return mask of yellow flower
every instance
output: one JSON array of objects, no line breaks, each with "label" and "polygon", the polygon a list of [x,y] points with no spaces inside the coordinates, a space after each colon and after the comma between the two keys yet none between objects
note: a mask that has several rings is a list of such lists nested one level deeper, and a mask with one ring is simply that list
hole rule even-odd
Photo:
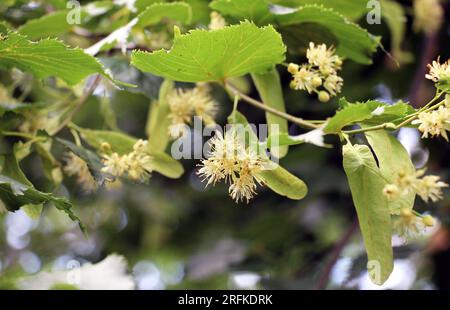
[{"label": "yellow flower", "polygon": [[413,6],[414,12],[414,29],[417,31],[423,31],[427,34],[432,34],[438,31],[442,24],[444,16],[444,11],[438,0],[414,0]]},{"label": "yellow flower", "polygon": [[321,78],[314,72],[309,70],[305,67],[301,67],[298,71],[293,74],[293,80],[292,80],[290,85],[292,89],[299,90],[305,90],[309,92],[307,93],[312,93],[315,89],[317,87],[314,87],[313,82],[314,78],[318,77]]},{"label": "yellow flower", "polygon": [[169,132],[172,138],[177,138],[181,136],[185,133],[187,124],[190,124],[193,116],[200,117],[207,126],[215,124],[214,117],[217,112],[217,104],[209,94],[208,88],[203,85],[200,85],[192,89],[175,89],[167,98],[170,109],[169,119],[171,120],[171,124],[169,128]]},{"label": "yellow flower", "polygon": [[110,174],[115,177],[119,177],[123,175],[127,169],[128,167],[127,163],[124,159],[124,157],[119,155],[119,154],[114,152],[110,155],[103,155],[103,161],[104,167],[100,170],[103,172]]},{"label": "yellow flower", "polygon": [[423,133],[421,138],[428,138],[429,136],[433,137],[437,136],[441,136],[448,141],[449,141],[446,131],[450,129],[450,109],[444,106],[440,106],[437,110],[429,112],[423,112],[419,114],[417,119],[412,122],[413,125],[419,125],[418,129]]},{"label": "yellow flower", "polygon": [[[421,179],[417,179],[414,183],[414,188],[417,194],[426,202],[427,202],[431,199],[432,202],[435,202],[443,198],[442,189],[448,187],[447,183],[440,181],[440,176],[430,175],[429,176],[425,176]],[[417,173],[424,173],[424,171],[422,170]]]},{"label": "yellow flower", "polygon": [[256,193],[257,184],[261,184],[262,180],[256,175],[264,169],[265,160],[261,159],[253,150],[245,147],[236,130],[232,129],[226,132],[224,136],[218,132],[215,137],[210,140],[209,143],[211,150],[207,159],[203,159],[200,165],[201,167],[197,173],[202,179],[202,181],[207,181],[207,185],[215,183],[222,180],[230,184],[229,189],[230,196],[237,202],[245,200],[248,202]]},{"label": "yellow flower", "polygon": [[147,181],[152,171],[152,157],[146,153],[147,141],[139,140],[133,145],[133,151],[121,156],[115,152],[110,155],[103,155],[103,164],[105,165],[102,169],[103,172],[110,174],[115,177],[120,177],[126,174],[131,180],[143,182]]},{"label": "yellow flower", "polygon": [[407,241],[413,239],[417,239],[423,232],[425,228],[425,225],[420,217],[414,214],[410,209],[405,208],[401,210],[401,211],[399,216],[396,216],[393,222],[393,232]]},{"label": "yellow flower", "polygon": [[64,171],[70,176],[75,176],[77,177],[76,181],[82,188],[84,192],[89,193],[93,192],[97,190],[97,184],[94,179],[90,172],[86,162],[82,159],[73,153],[71,152],[66,154],[65,161]]},{"label": "yellow flower", "polygon": [[442,79],[450,77],[450,61],[448,60],[442,64],[440,62],[440,58],[436,59],[438,60],[433,61],[431,65],[429,64],[428,63],[429,73],[425,75],[426,78],[432,80],[433,82],[437,82]]},{"label": "yellow flower", "polygon": [[431,201],[435,202],[443,198],[442,189],[449,186],[446,183],[441,181],[439,176],[432,175],[424,176],[426,169],[421,169],[412,174],[408,174],[404,172],[399,172],[393,184],[387,184],[382,193],[390,200],[406,195],[413,192],[420,196],[425,202]]},{"label": "yellow flower", "polygon": [[325,80],[324,85],[325,89],[333,96],[336,96],[336,94],[341,92],[341,90],[343,83],[343,79],[335,74],[331,74],[333,75],[329,75]]},{"label": "yellow flower", "polygon": [[331,47],[327,49],[327,47],[324,43],[316,46],[313,42],[310,42],[309,45],[306,56],[307,56],[309,63],[318,67],[319,67],[320,72],[326,76],[330,74],[334,73],[339,70],[342,63],[342,61],[338,55],[334,55],[335,50]]}]

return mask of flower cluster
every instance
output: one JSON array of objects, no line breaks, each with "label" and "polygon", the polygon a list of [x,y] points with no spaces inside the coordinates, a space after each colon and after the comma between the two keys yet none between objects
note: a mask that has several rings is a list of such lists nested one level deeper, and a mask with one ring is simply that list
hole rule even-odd
[{"label": "flower cluster", "polygon": [[403,172],[398,173],[394,183],[386,185],[383,191],[384,195],[389,199],[392,200],[412,192],[416,193],[426,202],[430,201],[435,202],[442,199],[442,188],[448,187],[447,183],[440,181],[440,176],[430,175],[425,176],[425,169],[421,169],[412,174],[410,174]]},{"label": "flower cluster", "polygon": [[139,140],[133,145],[133,151],[123,155],[119,155],[118,153],[114,152],[109,155],[103,154],[103,162],[104,166],[102,169],[103,172],[110,174],[115,177],[120,177],[126,175],[132,180],[137,181],[144,182],[148,180],[152,171],[152,157],[146,152],[147,146],[147,141]]},{"label": "flower cluster", "polygon": [[414,14],[414,29],[417,31],[422,31],[428,34],[433,34],[439,30],[443,22],[444,15],[444,11],[439,1],[440,0],[414,0],[413,6]]},{"label": "flower cluster", "polygon": [[449,142],[448,136],[446,131],[450,131],[450,106],[440,106],[438,109],[430,112],[423,112],[419,113],[418,118],[411,123],[414,125],[419,125],[418,129],[422,132],[422,138],[428,138],[429,136],[433,137],[437,136],[441,136]]},{"label": "flower cluster", "polygon": [[169,128],[169,133],[172,138],[177,138],[185,134],[187,124],[190,124],[193,116],[200,117],[207,126],[213,125],[215,124],[214,117],[217,111],[217,103],[210,97],[208,86],[204,84],[198,84],[195,88],[189,89],[181,89],[179,88],[172,91],[167,98],[170,109],[169,119],[171,120],[171,124]]},{"label": "flower cluster", "polygon": [[93,177],[90,172],[86,162],[78,156],[71,152],[66,154],[65,160],[64,171],[70,176],[76,176],[76,181],[81,187],[84,192],[89,193],[96,191],[98,187]]},{"label": "flower cluster", "polygon": [[229,189],[230,196],[237,202],[245,200],[248,202],[256,193],[257,184],[261,185],[263,181],[257,174],[265,169],[266,160],[262,159],[252,148],[246,148],[240,136],[236,130],[232,129],[227,131],[224,136],[218,132],[215,137],[208,142],[211,150],[207,159],[202,160],[198,174],[203,181],[207,180],[207,185],[211,184],[215,185],[216,182],[223,180],[230,184]]},{"label": "flower cluster", "polygon": [[290,84],[290,88],[297,90],[305,90],[310,94],[314,92],[317,93],[319,100],[323,102],[329,101],[330,97],[335,96],[340,93],[343,84],[343,80],[337,73],[342,68],[342,60],[339,56],[334,54],[335,50],[331,47],[329,48],[324,44],[315,46],[314,42],[310,42],[306,55],[309,62],[300,66],[291,62],[288,66],[288,71],[292,74],[293,78]]},{"label": "flower cluster", "polygon": [[[425,170],[423,169],[410,174],[403,172],[399,172],[393,184],[387,184],[382,192],[390,201],[415,192],[418,195],[426,202],[430,201],[435,202],[443,198],[442,189],[449,186],[440,180],[440,177],[433,175],[429,175],[425,176]],[[393,228],[395,233],[407,240],[417,237],[425,228],[433,226],[434,222],[433,218],[428,215],[424,216],[408,208],[403,208],[399,210],[391,210],[391,212],[394,216]]]},{"label": "flower cluster", "polygon": [[423,215],[419,214],[414,211],[407,208],[401,210],[399,215],[394,218],[393,225],[393,232],[398,235],[402,237],[406,240],[416,239],[421,236],[426,227],[430,227],[434,226],[434,219],[429,215]]}]

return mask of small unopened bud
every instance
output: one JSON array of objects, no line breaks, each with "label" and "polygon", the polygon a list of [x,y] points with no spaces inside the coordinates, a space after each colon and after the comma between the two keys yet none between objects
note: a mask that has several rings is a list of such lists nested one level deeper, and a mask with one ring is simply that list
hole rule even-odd
[{"label": "small unopened bud", "polygon": [[413,216],[413,214],[411,210],[407,208],[402,208],[400,212],[401,216],[406,217],[404,218],[409,218]]},{"label": "small unopened bud", "polygon": [[294,89],[295,90],[297,86],[297,83],[293,80],[292,80],[289,85],[291,89]]},{"label": "small unopened bud", "polygon": [[101,150],[104,152],[109,152],[111,150],[111,146],[110,144],[106,142],[102,142],[100,148],[101,146]]},{"label": "small unopened bud", "polygon": [[434,226],[435,221],[433,217],[429,215],[427,215],[422,218],[422,222],[428,227],[430,227]]},{"label": "small unopened bud", "polygon": [[387,184],[383,190],[383,194],[389,199],[393,199],[397,197],[399,193],[399,187],[394,184]]},{"label": "small unopened bud", "polygon": [[320,91],[318,95],[318,99],[322,102],[328,102],[330,100],[330,96],[328,92],[324,91]]},{"label": "small unopened bud", "polygon": [[337,58],[335,61],[335,65],[338,67],[341,67],[343,63],[341,58]]},{"label": "small unopened bud", "polygon": [[289,73],[294,74],[298,72],[299,70],[299,65],[293,63],[289,63],[288,68],[289,69],[287,69]]},{"label": "small unopened bud", "polygon": [[322,80],[321,78],[316,76],[316,78],[315,76],[312,80],[312,86],[316,88],[317,87],[318,87],[322,85]]}]

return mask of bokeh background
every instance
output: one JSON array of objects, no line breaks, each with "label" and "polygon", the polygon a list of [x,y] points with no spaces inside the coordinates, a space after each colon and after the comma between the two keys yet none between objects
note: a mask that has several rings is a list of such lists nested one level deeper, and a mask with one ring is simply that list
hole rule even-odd
[{"label": "bokeh background", "polygon": [[[76,212],[87,226],[88,236],[84,235],[64,214],[52,207],[45,207],[40,218],[32,219],[22,211],[0,214],[0,288],[19,288],[18,279],[41,271],[65,270],[72,261],[97,263],[113,252],[125,256],[137,289],[233,289],[237,288],[288,289],[336,288],[343,289],[450,289],[450,196],[447,190],[444,201],[429,206],[416,201],[418,211],[428,212],[437,218],[439,223],[419,240],[405,244],[394,236],[395,267],[393,274],[383,287],[377,287],[370,283],[366,271],[366,257],[342,163],[339,141],[327,138],[334,148],[324,149],[308,145],[294,146],[280,164],[309,184],[310,193],[301,201],[287,200],[264,188],[258,188],[258,195],[248,204],[236,204],[228,197],[226,185],[206,189],[196,174],[198,160],[181,160],[186,172],[179,180],[169,180],[155,173],[148,184],[138,185],[124,181],[121,187],[100,190],[94,194],[85,194],[73,179],[67,177],[58,192],[74,201]],[[350,62],[344,62],[343,78],[345,82],[342,95],[350,101],[373,99],[392,102],[402,99],[418,107],[434,96],[433,84],[424,79],[425,66],[439,55],[444,60],[450,56],[450,5],[443,1],[446,17],[440,31],[432,36],[414,32],[412,26],[411,1],[399,1],[408,11],[407,30],[401,47],[410,55],[402,59],[400,67],[385,51],[379,49],[371,66],[363,66]],[[137,84],[139,88],[119,91],[103,83],[75,118],[75,123],[83,127],[103,129],[108,126],[105,115],[105,100],[113,113],[119,128],[137,137],[145,138],[145,121],[152,101],[156,99],[161,78],[140,73],[129,65],[128,59],[118,49],[100,55],[100,59],[113,71],[117,79]],[[442,139],[421,140],[416,129],[402,129],[398,137],[411,154],[417,166],[427,165],[429,173],[440,175],[447,183],[450,179],[450,145]],[[300,92],[289,90],[289,75],[280,67],[288,112],[309,119],[320,119],[333,115],[337,105],[335,101],[325,104]],[[46,15],[48,3],[12,1],[10,6],[0,4],[0,19],[18,25],[33,16]],[[50,186],[42,171],[42,163],[36,155],[30,155],[20,165],[37,188],[44,190]],[[390,32],[386,24],[368,25],[362,17],[359,23],[373,34],[382,36],[382,43],[386,52],[391,50]],[[224,124],[233,104],[219,86],[213,86],[214,97],[220,102],[219,124]],[[104,16],[95,34],[98,38],[121,24],[112,22],[112,14]],[[264,114],[242,104],[239,109],[255,124],[265,123]],[[69,44],[86,47],[96,40],[66,34],[62,39]],[[22,73],[22,84],[37,90],[39,83]],[[252,97],[258,98],[258,94],[248,80],[242,80]],[[15,142],[14,138],[6,138],[0,143],[0,148]],[[304,57],[291,55],[288,61],[303,62]],[[289,131],[299,134],[303,131],[293,125]],[[1,80],[5,79],[9,72],[0,72]],[[70,139],[69,132],[62,132],[61,136]],[[56,148],[55,153],[62,155],[64,150]],[[192,132],[193,136],[201,140],[199,133]]]}]

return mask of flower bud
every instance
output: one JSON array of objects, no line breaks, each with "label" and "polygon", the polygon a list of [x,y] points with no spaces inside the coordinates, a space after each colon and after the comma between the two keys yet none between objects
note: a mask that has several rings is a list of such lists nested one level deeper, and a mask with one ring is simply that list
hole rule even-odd
[{"label": "flower bud", "polygon": [[316,88],[322,85],[322,79],[319,77],[317,76],[313,78],[312,81],[312,86]]},{"label": "flower bud", "polygon": [[414,215],[411,210],[412,209],[407,208],[403,208],[403,210],[402,208],[400,212],[401,216],[402,216],[406,218],[410,218],[410,217],[414,216]]},{"label": "flower bud", "polygon": [[289,69],[287,69],[289,73],[294,74],[298,72],[299,70],[299,65],[293,63],[289,63],[288,68]]},{"label": "flower bud", "polygon": [[422,218],[422,222],[428,227],[430,227],[434,226],[435,221],[433,217],[429,215],[427,215]]},{"label": "flower bud", "polygon": [[318,99],[322,102],[328,102],[330,99],[330,94],[329,96],[328,92],[324,91],[320,91],[318,95]]},{"label": "flower bud", "polygon": [[110,144],[106,142],[102,142],[100,147],[103,152],[109,152],[111,150],[111,146]]}]

